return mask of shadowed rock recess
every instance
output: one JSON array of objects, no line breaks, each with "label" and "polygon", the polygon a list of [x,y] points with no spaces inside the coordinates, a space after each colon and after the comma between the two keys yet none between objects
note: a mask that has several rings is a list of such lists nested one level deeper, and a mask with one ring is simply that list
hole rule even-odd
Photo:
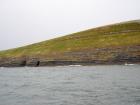
[{"label": "shadowed rock recess", "polygon": [[139,19],[134,21],[124,22],[106,26],[95,28],[80,32],[49,40],[18,48],[8,50],[0,52],[0,67],[13,67],[32,66],[36,66],[34,67],[43,66],[48,66],[69,65],[87,65],[108,64],[121,64],[130,63],[139,64],[140,62],[140,23]]}]

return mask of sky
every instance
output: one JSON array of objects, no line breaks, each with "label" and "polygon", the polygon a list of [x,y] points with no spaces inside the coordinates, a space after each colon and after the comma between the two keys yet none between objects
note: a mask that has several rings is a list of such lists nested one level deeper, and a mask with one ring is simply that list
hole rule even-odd
[{"label": "sky", "polygon": [[140,19],[140,0],[0,0],[0,50],[4,50],[18,47],[46,40],[48,40],[53,38],[63,36],[72,33],[88,29],[101,26],[119,22],[124,21],[139,19]]}]

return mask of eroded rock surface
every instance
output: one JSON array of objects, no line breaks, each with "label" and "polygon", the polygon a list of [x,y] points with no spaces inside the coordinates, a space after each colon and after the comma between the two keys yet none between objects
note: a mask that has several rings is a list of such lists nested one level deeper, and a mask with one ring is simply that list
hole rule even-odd
[{"label": "eroded rock surface", "polygon": [[14,67],[31,66],[49,66],[66,65],[89,65],[106,64],[117,64],[134,63],[140,63],[140,46],[138,45],[136,46],[123,47],[109,48],[102,48],[82,50],[81,51],[67,52],[64,53],[60,56],[54,55],[53,54],[51,59],[46,56],[45,57],[39,56],[30,57],[26,56],[27,57],[13,58],[1,58],[0,61],[0,66],[3,67]]}]

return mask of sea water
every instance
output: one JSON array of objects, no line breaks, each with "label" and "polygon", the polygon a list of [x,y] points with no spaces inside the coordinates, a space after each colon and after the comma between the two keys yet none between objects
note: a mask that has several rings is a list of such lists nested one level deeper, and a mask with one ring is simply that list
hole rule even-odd
[{"label": "sea water", "polygon": [[70,66],[48,67],[32,67],[10,68],[0,68],[0,105],[140,105],[140,65],[115,65],[111,66],[106,66]]}]

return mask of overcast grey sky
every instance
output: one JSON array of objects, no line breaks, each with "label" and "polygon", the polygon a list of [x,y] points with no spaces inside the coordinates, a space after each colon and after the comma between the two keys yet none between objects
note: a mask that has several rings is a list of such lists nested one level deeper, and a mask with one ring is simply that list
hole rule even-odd
[{"label": "overcast grey sky", "polygon": [[118,22],[131,20],[140,19],[140,0],[0,0],[0,50],[2,50],[21,46],[50,39],[56,37],[79,31],[84,30],[95,27],[104,25]]}]

